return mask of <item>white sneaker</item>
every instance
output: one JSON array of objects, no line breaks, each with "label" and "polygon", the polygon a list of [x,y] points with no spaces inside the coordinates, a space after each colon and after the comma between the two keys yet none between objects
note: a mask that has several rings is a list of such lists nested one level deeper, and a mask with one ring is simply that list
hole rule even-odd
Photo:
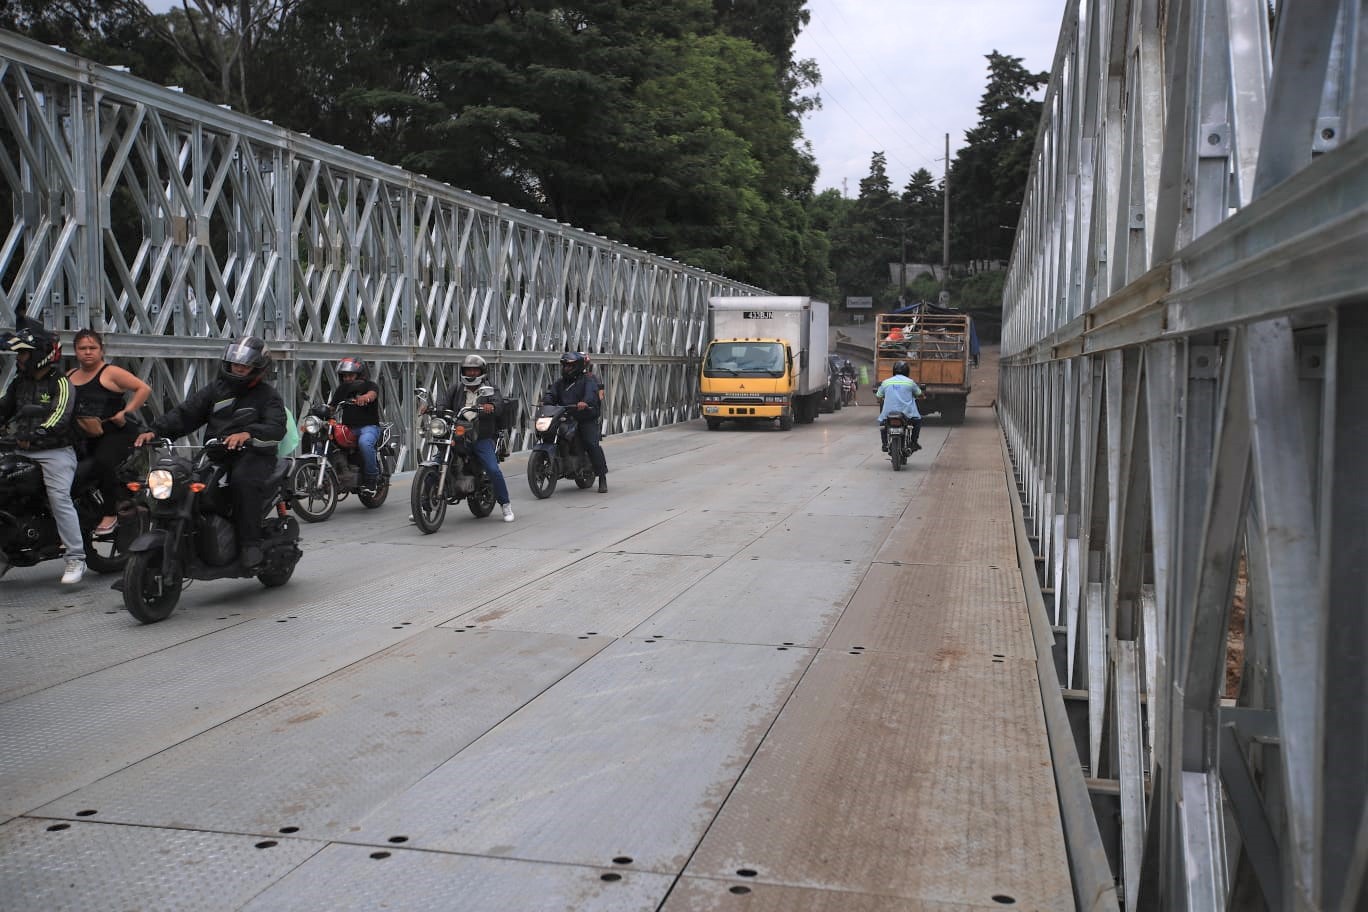
[{"label": "white sneaker", "polygon": [[65,569],[61,581],[62,584],[74,584],[81,581],[86,571],[86,564],[84,560],[80,559],[68,559],[65,563]]},{"label": "white sneaker", "polygon": [[502,504],[501,506],[504,522],[513,522],[515,518],[514,513],[511,507],[511,504]]}]

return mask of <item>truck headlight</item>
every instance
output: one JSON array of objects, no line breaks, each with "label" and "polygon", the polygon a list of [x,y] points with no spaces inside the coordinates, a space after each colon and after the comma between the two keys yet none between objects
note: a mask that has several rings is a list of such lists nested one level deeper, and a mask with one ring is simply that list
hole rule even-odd
[{"label": "truck headlight", "polygon": [[174,477],[171,471],[162,469],[157,469],[150,472],[147,479],[147,486],[152,498],[159,500],[166,500],[171,497],[174,486]]}]

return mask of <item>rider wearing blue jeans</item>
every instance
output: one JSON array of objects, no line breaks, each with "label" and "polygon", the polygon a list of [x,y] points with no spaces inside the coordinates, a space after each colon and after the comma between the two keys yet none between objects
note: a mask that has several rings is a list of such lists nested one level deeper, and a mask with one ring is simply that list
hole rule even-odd
[{"label": "rider wearing blue jeans", "polygon": [[910,378],[910,367],[906,361],[897,361],[893,367],[893,374],[880,385],[874,395],[883,403],[878,420],[880,428],[883,451],[888,452],[888,434],[886,424],[887,415],[895,411],[900,412],[907,416],[911,429],[911,449],[913,453],[921,448],[919,442],[919,432],[922,420],[915,400],[923,395],[922,389]]},{"label": "rider wearing blue jeans", "polygon": [[457,412],[472,407],[481,413],[477,421],[477,437],[473,450],[490,479],[505,522],[514,522],[514,516],[506,483],[498,463],[496,444],[499,432],[497,417],[503,404],[502,397],[489,379],[487,361],[478,355],[469,355],[461,363],[460,373],[461,384],[448,389],[445,399],[445,407],[450,411]]},{"label": "rider wearing blue jeans", "polygon": [[374,493],[379,483],[379,468],[377,450],[380,432],[379,386],[369,379],[367,367],[361,359],[348,357],[341,360],[337,367],[339,383],[330,403],[341,423],[355,433],[362,461],[361,487]]}]

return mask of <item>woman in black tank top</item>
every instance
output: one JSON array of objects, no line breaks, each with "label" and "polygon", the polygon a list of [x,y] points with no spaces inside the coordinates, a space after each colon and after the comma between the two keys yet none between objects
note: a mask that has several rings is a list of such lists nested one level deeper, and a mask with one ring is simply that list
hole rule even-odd
[{"label": "woman in black tank top", "polygon": [[94,459],[106,508],[109,512],[95,530],[96,535],[108,533],[115,524],[114,507],[121,494],[118,484],[117,467],[126,459],[138,430],[127,419],[146,402],[151,392],[149,385],[130,372],[105,361],[102,338],[94,330],[84,329],[75,334],[74,345],[78,366],[68,373],[75,395],[73,412],[78,428],[86,439],[84,455]]}]

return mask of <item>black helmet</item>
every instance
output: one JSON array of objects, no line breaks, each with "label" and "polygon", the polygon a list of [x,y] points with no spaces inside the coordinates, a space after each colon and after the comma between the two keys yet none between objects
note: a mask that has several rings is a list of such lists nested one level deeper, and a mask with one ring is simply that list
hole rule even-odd
[{"label": "black helmet", "polygon": [[477,388],[487,383],[487,362],[483,357],[473,354],[465,357],[460,365],[460,376],[462,384],[468,388]]},{"label": "black helmet", "polygon": [[[226,349],[221,362],[220,377],[233,390],[239,392],[246,390],[260,381],[270,363],[269,350],[265,341],[259,337],[249,336],[229,344]],[[245,365],[252,369],[245,375],[235,374],[232,369],[234,365]]]},{"label": "black helmet", "polygon": [[898,361],[893,366],[891,371],[895,374],[900,374],[904,376],[910,376],[910,367],[907,361]]},{"label": "black helmet", "polygon": [[560,359],[562,377],[568,381],[575,381],[586,371],[586,358],[581,352],[565,352]]},{"label": "black helmet", "polygon": [[56,362],[61,357],[61,346],[60,339],[33,321],[25,319],[14,332],[5,334],[0,344],[5,351],[16,354],[21,351],[28,351],[32,352],[23,372],[30,377],[34,377]]},{"label": "black helmet", "polygon": [[368,371],[365,362],[359,358],[351,357],[347,357],[342,359],[338,362],[336,370],[339,376],[346,373],[354,374],[360,379],[368,379]]}]

